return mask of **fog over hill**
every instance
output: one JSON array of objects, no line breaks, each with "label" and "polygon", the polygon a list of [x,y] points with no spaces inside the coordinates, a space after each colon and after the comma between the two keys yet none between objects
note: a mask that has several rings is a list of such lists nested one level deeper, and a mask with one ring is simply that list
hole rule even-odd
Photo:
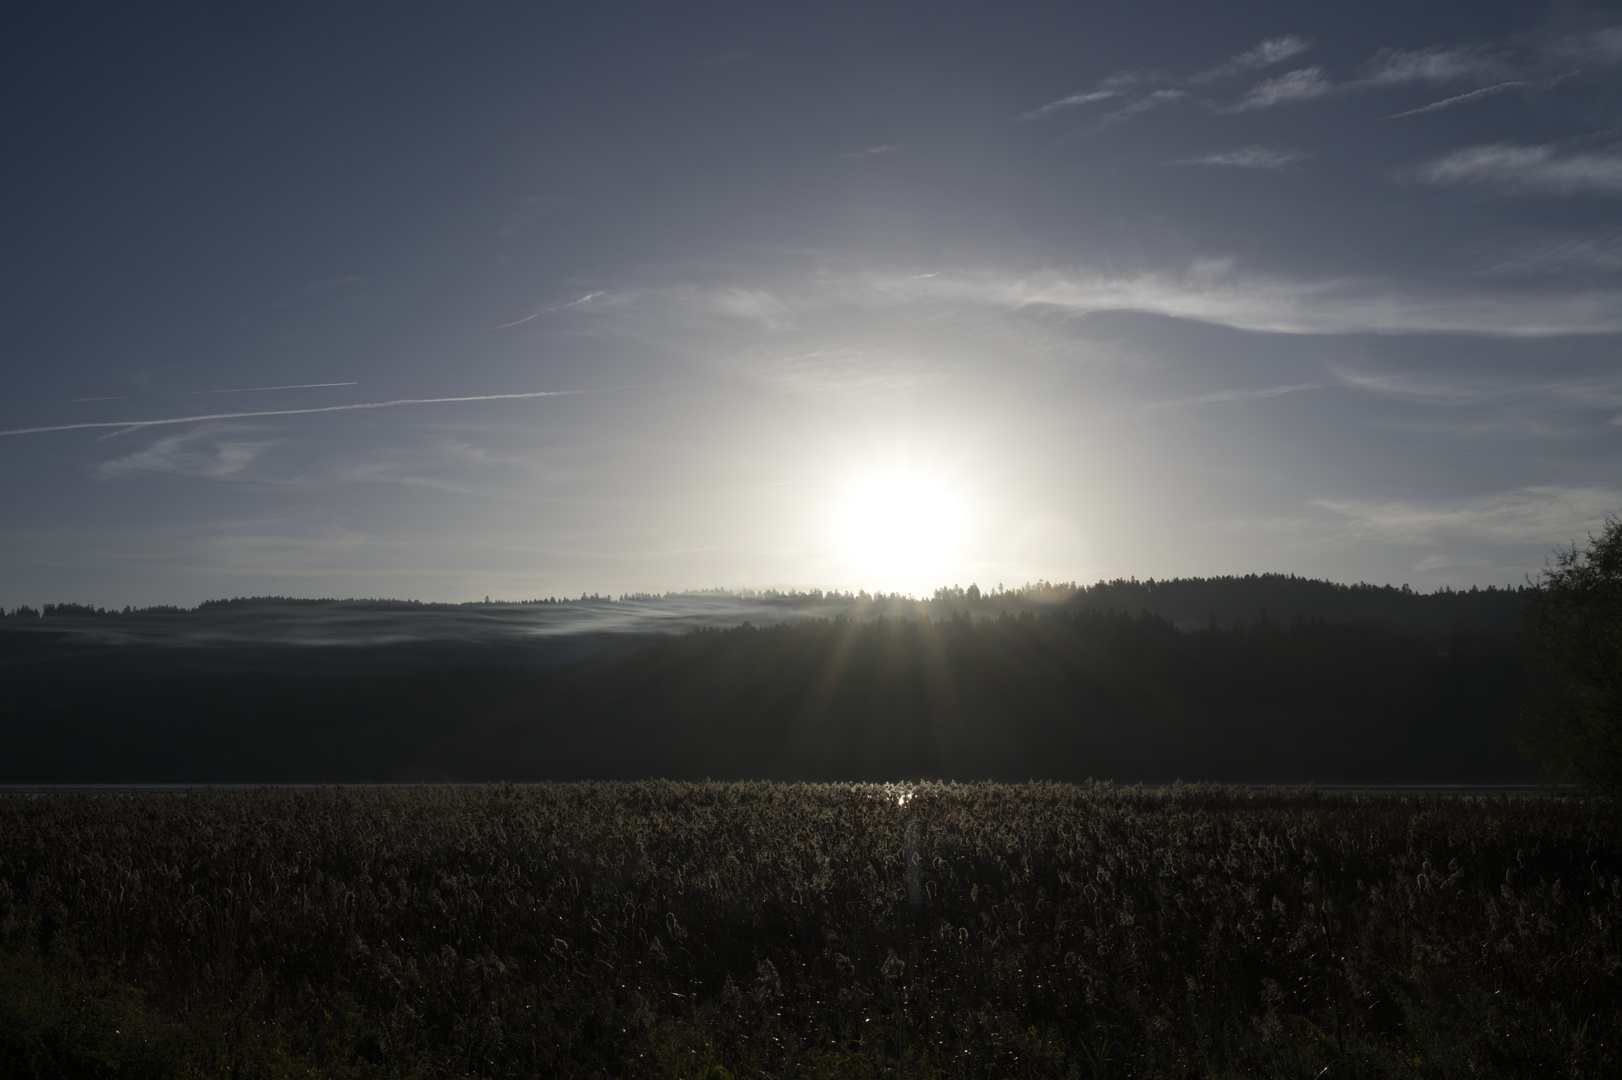
[{"label": "fog over hill", "polygon": [[944,618],[959,613],[982,617],[1029,611],[1149,612],[1187,630],[1266,617],[1278,622],[1367,620],[1440,641],[1459,628],[1499,636],[1515,631],[1524,589],[1513,587],[1415,593],[1406,586],[1345,585],[1277,573],[1221,577],[1102,581],[1090,586],[1042,581],[1015,589],[943,586],[928,598],[814,590],[713,590],[450,604],[382,599],[304,599],[265,597],[212,600],[190,609],[171,607],[113,610],[77,603],[47,604],[42,612],[25,607],[0,612],[0,649],[7,665],[31,665],[65,653],[111,656],[125,650],[240,651],[409,649],[433,645],[494,650],[531,662],[576,658],[596,646],[611,647],[613,641],[751,624],[761,626],[811,619],[902,617]]},{"label": "fog over hill", "polygon": [[1015,590],[944,587],[928,598],[811,592],[695,593],[445,605],[383,600],[238,599],[179,609],[110,612],[76,604],[10,612],[0,623],[0,732],[10,749],[0,775],[8,783],[563,779],[669,777],[1060,779],[1499,783],[1531,780],[1504,728],[1526,681],[1516,629],[1523,589],[1416,593],[1404,587],[1346,586],[1277,574],[1247,577],[1034,585]]}]

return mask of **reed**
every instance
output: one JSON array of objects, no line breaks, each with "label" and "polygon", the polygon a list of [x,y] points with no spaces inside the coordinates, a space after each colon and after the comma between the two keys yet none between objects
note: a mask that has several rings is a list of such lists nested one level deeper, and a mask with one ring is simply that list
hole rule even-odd
[{"label": "reed", "polygon": [[6,1075],[459,1076],[1059,1076],[1614,1076],[1622,1065],[1622,831],[1611,803],[1564,798],[1399,796],[1190,787],[649,783],[74,794],[0,798],[0,1071]]}]

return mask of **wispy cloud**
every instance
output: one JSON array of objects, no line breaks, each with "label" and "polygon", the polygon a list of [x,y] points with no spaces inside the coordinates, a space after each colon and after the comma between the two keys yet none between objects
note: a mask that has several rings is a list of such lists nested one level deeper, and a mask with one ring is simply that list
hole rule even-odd
[{"label": "wispy cloud", "polygon": [[1095,134],[1114,126],[1151,109],[1177,101],[1187,97],[1186,91],[1171,89],[1159,89],[1137,99],[1120,109],[1103,114],[1092,123],[1080,126],[1071,133],[1070,138],[1080,138]]},{"label": "wispy cloud", "polygon": [[[136,474],[168,474],[213,479],[237,479],[274,442],[269,440],[249,440],[223,436],[237,429],[206,424],[201,430],[161,438],[145,448],[100,464],[95,471],[105,479],[117,479]],[[212,439],[211,446],[197,445]]]},{"label": "wispy cloud", "polygon": [[1434,46],[1421,50],[1380,49],[1366,66],[1365,82],[1376,85],[1386,85],[1413,82],[1442,83],[1459,79],[1489,77],[1504,70],[1504,62],[1495,56],[1475,46],[1459,47]]},{"label": "wispy cloud", "polygon": [[335,484],[368,483],[431,489],[497,501],[531,505],[541,496],[536,486],[579,480],[579,474],[552,456],[505,451],[489,444],[489,429],[479,428],[477,444],[462,437],[465,430],[436,428],[428,441],[392,445],[385,450],[344,463],[328,474],[300,480],[294,483]]},{"label": "wispy cloud", "polygon": [[1232,259],[1200,259],[1177,271],[1151,271],[1128,275],[1078,271],[1046,271],[1027,273],[986,270],[945,273],[924,281],[905,276],[868,279],[862,287],[868,297],[1035,311],[1046,310],[1074,315],[1113,311],[1140,312],[1255,331],[1298,334],[1384,333],[1448,333],[1519,336],[1622,332],[1622,293],[1607,289],[1563,291],[1559,294],[1487,292],[1439,293],[1388,282],[1352,279],[1310,281],[1245,273]]},{"label": "wispy cloud", "polygon": [[191,391],[181,392],[182,396],[241,393],[280,390],[341,387],[358,385],[357,381],[307,384],[291,384],[271,386]]},{"label": "wispy cloud", "polygon": [[1122,91],[1114,89],[1100,89],[1067,96],[1020,115],[1017,119],[1023,121],[1038,119],[1060,110],[1093,103],[1121,96]]},{"label": "wispy cloud", "polygon": [[794,305],[777,292],[764,288],[724,287],[706,291],[702,298],[713,312],[730,319],[759,324],[768,328],[780,328],[789,324]]},{"label": "wispy cloud", "polygon": [[1380,541],[1421,545],[1460,541],[1547,545],[1551,542],[1573,541],[1600,527],[1607,513],[1613,513],[1622,502],[1622,491],[1602,486],[1550,486],[1520,488],[1449,501],[1381,500],[1322,500],[1315,505],[1338,515],[1346,542]]},{"label": "wispy cloud", "polygon": [[1342,385],[1361,392],[1480,416],[1483,410],[1497,415],[1471,422],[1465,430],[1450,419],[1445,426],[1448,431],[1512,431],[1544,437],[1569,438],[1594,429],[1607,411],[1622,407],[1622,378],[1600,374],[1573,374],[1562,377],[1531,377],[1515,372],[1484,373],[1468,371],[1430,373],[1360,370],[1332,363],[1325,366]]},{"label": "wispy cloud", "polygon": [[1238,273],[1230,259],[1201,260],[1178,272],[1148,272],[1131,275],[1051,271],[1015,274],[990,269],[946,274],[921,282],[915,279],[876,280],[872,284],[874,295],[919,301],[977,305],[1016,310],[1048,310],[1079,315],[1110,311],[1135,311],[1252,329],[1289,331],[1302,325],[1301,306],[1316,292],[1326,288],[1298,282],[1268,281]]},{"label": "wispy cloud", "polygon": [[131,431],[149,427],[259,417],[299,415],[381,409],[417,405],[541,398],[602,392],[598,391],[548,391],[399,400],[294,409],[249,411],[188,416],[158,419],[74,423],[31,427],[0,431],[0,437],[72,430],[117,428]]},{"label": "wispy cloud", "polygon": [[1419,167],[1414,173],[1423,182],[1442,186],[1479,187],[1507,193],[1525,193],[1571,195],[1583,193],[1622,194],[1622,156],[1611,153],[1587,153],[1561,154],[1552,146],[1523,146],[1499,143],[1461,149]]},{"label": "wispy cloud", "polygon": [[902,144],[885,144],[843,154],[844,158],[864,158],[896,152],[902,148]]},{"label": "wispy cloud", "polygon": [[1020,121],[1036,120],[1062,110],[1090,104],[1123,96],[1136,87],[1158,81],[1160,77],[1152,73],[1128,70],[1115,72],[1103,79],[1094,90],[1074,93],[1019,115],[1016,119]]},{"label": "wispy cloud", "polygon": [[1310,100],[1330,93],[1333,88],[1321,67],[1311,67],[1292,71],[1278,77],[1260,82],[1226,110],[1232,112],[1248,111],[1276,106],[1285,103]]},{"label": "wispy cloud", "polygon": [[[1320,66],[1298,69],[1257,84],[1235,103],[1217,109],[1223,112],[1243,112],[1324,97],[1333,94],[1351,94],[1414,83],[1439,84],[1467,79],[1499,78],[1511,71],[1511,65],[1499,56],[1476,46],[1453,47],[1436,46],[1420,50],[1380,49],[1364,66],[1364,74],[1358,78],[1334,83]],[[1531,86],[1534,82],[1514,81],[1472,92],[1396,115],[1401,116],[1448,107],[1473,99],[1521,86]]]},{"label": "wispy cloud", "polygon": [[1478,382],[1470,383],[1453,380],[1430,378],[1403,372],[1366,372],[1335,364],[1328,364],[1328,368],[1343,384],[1361,391],[1392,397],[1419,400],[1438,405],[1478,404],[1490,397],[1502,397],[1502,386],[1490,390]]},{"label": "wispy cloud", "polygon": [[[600,331],[687,356],[696,365],[727,375],[822,398],[887,393],[958,378],[988,355],[1016,355],[1039,362],[1071,363],[1084,332],[1069,320],[1107,313],[1139,313],[1254,332],[1295,335],[1418,334],[1519,337],[1622,333],[1622,288],[1515,289],[1476,283],[1472,288],[1447,290],[1415,282],[1369,278],[1320,279],[1253,272],[1232,259],[1213,258],[1168,268],[1123,273],[1083,267],[1016,269],[993,265],[938,267],[920,275],[915,267],[822,264],[792,278],[778,272],[768,284],[728,287],[712,282],[641,286],[624,294],[635,299],[586,315]],[[1094,362],[1104,358],[1091,344],[1085,354]]]},{"label": "wispy cloud", "polygon": [[1573,236],[1557,236],[1493,251],[1482,259],[1476,272],[1483,275],[1545,275],[1576,271],[1611,273],[1622,271],[1622,227],[1596,233]]},{"label": "wispy cloud", "polygon": [[1622,26],[1613,26],[1598,30],[1575,40],[1569,39],[1557,46],[1557,51],[1576,58],[1606,64],[1622,64]]},{"label": "wispy cloud", "polygon": [[1019,122],[1037,120],[1059,111],[1121,98],[1125,104],[1073,129],[1060,141],[1069,141],[1091,136],[1150,110],[1189,97],[1185,90],[1160,85],[1156,90],[1147,88],[1167,81],[1164,75],[1157,72],[1137,71],[1120,71],[1108,76],[1093,90],[1072,94],[1022,114],[1016,118]]},{"label": "wispy cloud", "polygon": [[1143,407],[1147,409],[1167,409],[1191,406],[1270,399],[1294,393],[1325,388],[1327,384],[1320,382],[1310,382],[1257,389],[1247,389],[1220,391],[1187,398],[1146,403]]},{"label": "wispy cloud", "polygon": [[1295,35],[1285,35],[1266,39],[1253,48],[1232,57],[1226,62],[1192,76],[1189,81],[1197,84],[1212,82],[1248,71],[1273,65],[1307,50],[1312,44],[1311,40]]},{"label": "wispy cloud", "polygon": [[1164,164],[1175,166],[1202,166],[1228,168],[1278,170],[1309,156],[1305,151],[1282,148],[1270,148],[1257,145],[1252,145],[1229,151],[1212,153],[1196,157],[1172,160]]},{"label": "wispy cloud", "polygon": [[[1215,111],[1229,113],[1250,111],[1339,94],[1352,94],[1415,83],[1437,85],[1464,80],[1503,79],[1498,85],[1469,91],[1389,118],[1437,110],[1514,89],[1530,89],[1569,77],[1572,73],[1547,79],[1507,79],[1518,69],[1524,71],[1549,61],[1511,55],[1474,44],[1461,46],[1438,45],[1416,50],[1382,48],[1368,60],[1360,76],[1335,82],[1322,66],[1303,67],[1259,82],[1230,105],[1206,104]],[[1126,70],[1114,73],[1092,89],[1071,94],[1018,115],[1018,121],[1037,120],[1063,110],[1116,99],[1129,99],[1129,103],[1092,127],[1072,134],[1088,134],[1141,113],[1156,104],[1144,91],[1147,86],[1159,85],[1161,99],[1185,96],[1175,85],[1201,86],[1284,62],[1310,49],[1311,40],[1289,34],[1270,38],[1220,64],[1178,81],[1158,72]],[[1597,37],[1580,42],[1583,57],[1602,55],[1611,38]]]}]

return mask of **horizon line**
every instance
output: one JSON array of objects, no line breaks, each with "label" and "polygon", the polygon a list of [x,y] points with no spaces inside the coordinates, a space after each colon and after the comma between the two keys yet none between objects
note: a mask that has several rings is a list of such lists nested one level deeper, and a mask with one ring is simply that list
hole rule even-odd
[{"label": "horizon line", "polygon": [[[1119,577],[1099,579],[1088,586],[1071,581],[1050,582],[1041,579],[1011,588],[998,587],[979,590],[978,584],[941,586],[928,596],[909,593],[774,586],[729,588],[705,587],[663,591],[623,590],[617,594],[552,595],[524,599],[425,600],[377,596],[294,596],[277,594],[222,597],[204,600],[194,605],[164,604],[103,608],[71,601],[44,605],[38,611],[26,604],[9,610],[14,613],[24,608],[43,617],[43,607],[70,608],[75,616],[87,610],[99,614],[195,613],[209,606],[262,602],[321,604],[363,603],[450,607],[525,607],[545,604],[630,603],[703,598],[757,600],[818,598],[824,601],[891,601],[925,604],[943,600],[966,600],[969,588],[977,589],[975,599],[1063,592],[1069,598],[1101,587],[1122,586],[1162,587],[1175,584],[1237,582],[1274,578],[1347,590],[1367,589],[1423,597],[1495,592],[1511,593],[1532,589],[1535,585],[1508,583],[1463,588],[1441,585],[1427,592],[1389,583],[1341,582],[1289,573],[1268,571],[1257,573],[1158,578]],[[0,618],[16,617],[0,605]]]}]

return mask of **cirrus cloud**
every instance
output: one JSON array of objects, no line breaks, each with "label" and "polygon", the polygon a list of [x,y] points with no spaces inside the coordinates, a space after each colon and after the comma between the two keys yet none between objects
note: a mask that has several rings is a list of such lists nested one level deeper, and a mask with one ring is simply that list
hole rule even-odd
[{"label": "cirrus cloud", "polygon": [[1530,146],[1496,143],[1460,149],[1421,166],[1414,173],[1423,182],[1439,186],[1478,187],[1514,194],[1525,193],[1571,195],[1585,193],[1622,194],[1622,155],[1611,153],[1588,153],[1560,154],[1552,145]]},{"label": "cirrus cloud", "polygon": [[1321,67],[1311,67],[1292,71],[1278,77],[1260,82],[1225,111],[1232,112],[1250,111],[1286,103],[1309,100],[1323,96],[1331,92],[1333,88]]},{"label": "cirrus cloud", "polygon": [[1265,39],[1252,49],[1235,55],[1226,62],[1192,76],[1189,81],[1195,83],[1211,82],[1247,71],[1269,66],[1294,56],[1310,48],[1312,41],[1291,33],[1277,37]]},{"label": "cirrus cloud", "polygon": [[1381,49],[1367,64],[1366,82],[1377,85],[1384,85],[1414,82],[1442,83],[1464,78],[1490,77],[1504,70],[1504,65],[1498,58],[1474,46],[1456,47],[1434,46],[1419,50]]},{"label": "cirrus cloud", "polygon": [[204,425],[190,432],[161,438],[142,449],[98,464],[96,471],[102,478],[112,480],[143,474],[167,474],[217,480],[241,479],[246,470],[275,442],[271,439],[245,439],[240,434],[253,429],[223,425]]},{"label": "cirrus cloud", "polygon": [[1278,170],[1309,156],[1306,152],[1284,148],[1274,148],[1252,145],[1229,151],[1212,153],[1195,157],[1167,161],[1166,165],[1183,166],[1203,166],[1223,168]]}]

